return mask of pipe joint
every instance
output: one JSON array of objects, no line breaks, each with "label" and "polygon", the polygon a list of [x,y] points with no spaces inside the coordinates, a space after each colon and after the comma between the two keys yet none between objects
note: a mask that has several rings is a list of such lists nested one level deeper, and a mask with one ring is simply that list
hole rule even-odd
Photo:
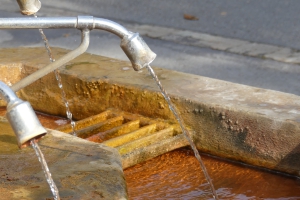
[{"label": "pipe joint", "polygon": [[77,19],[77,24],[76,28],[82,30],[86,29],[91,30],[95,28],[94,17],[92,16],[78,16]]}]

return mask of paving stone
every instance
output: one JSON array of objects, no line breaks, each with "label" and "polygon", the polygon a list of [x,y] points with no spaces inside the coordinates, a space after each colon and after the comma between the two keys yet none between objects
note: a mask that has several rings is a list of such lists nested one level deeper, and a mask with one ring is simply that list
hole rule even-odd
[{"label": "paving stone", "polygon": [[295,63],[300,64],[300,53],[296,52],[298,53],[291,53],[293,54],[289,57],[285,59],[285,62],[290,63]]},{"label": "paving stone", "polygon": [[276,51],[272,53],[268,53],[264,55],[264,57],[272,59],[283,62],[286,62],[287,58],[291,57],[292,53],[293,55],[293,50],[289,48],[281,48]]},{"label": "paving stone", "polygon": [[172,34],[176,32],[177,30],[175,29],[163,27],[154,26],[146,25],[140,25],[138,26],[134,26],[132,30],[141,34],[141,35],[145,35],[152,38],[158,38]]},{"label": "paving stone", "polygon": [[259,56],[270,53],[280,50],[280,48],[276,46],[269,45],[263,44],[253,43],[249,43],[247,44],[235,47],[228,49],[228,51],[234,53],[243,54],[251,56]]},{"label": "paving stone", "polygon": [[138,32],[142,35],[148,36],[154,38],[170,41],[177,43],[199,47],[210,48],[217,50],[226,51],[233,53],[251,56],[258,57],[263,57],[268,59],[272,59],[277,61],[291,63],[300,63],[300,59],[297,58],[298,54],[293,53],[293,50],[289,48],[275,46],[266,44],[252,43],[244,40],[234,39],[217,36],[192,31],[176,29],[157,26],[135,24],[125,23],[124,26],[133,31]]},{"label": "paving stone", "polygon": [[195,43],[197,44],[194,45],[206,46],[213,49],[220,50],[225,50],[238,46],[242,45],[246,45],[250,43],[247,42],[238,40],[230,39],[226,39],[216,38],[216,40],[206,41],[208,40],[201,40]]}]

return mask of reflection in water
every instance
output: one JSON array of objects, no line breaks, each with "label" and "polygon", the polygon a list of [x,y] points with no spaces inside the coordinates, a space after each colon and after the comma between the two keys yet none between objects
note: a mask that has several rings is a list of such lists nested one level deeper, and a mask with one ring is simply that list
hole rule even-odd
[{"label": "reflection in water", "polygon": [[[206,182],[199,165],[191,150],[187,149],[180,149],[152,159],[148,161],[125,170],[125,175],[127,183],[129,195],[131,200],[140,199],[183,199],[187,200],[194,199],[211,199],[210,191],[207,187]],[[213,181],[219,198],[224,199],[246,200],[251,199],[278,199],[293,200],[300,199],[300,180],[295,178],[288,177],[264,171],[243,166],[243,165],[231,163],[203,155],[202,158]]]}]

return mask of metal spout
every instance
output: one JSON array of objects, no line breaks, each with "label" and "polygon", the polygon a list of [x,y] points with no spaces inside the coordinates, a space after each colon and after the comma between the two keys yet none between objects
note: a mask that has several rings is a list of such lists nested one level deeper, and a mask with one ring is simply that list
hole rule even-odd
[{"label": "metal spout", "polygon": [[155,53],[151,51],[151,50],[141,37],[140,37],[138,33],[131,33],[131,34],[124,36],[121,41],[121,47],[131,62],[134,69],[134,70],[138,71],[144,67],[149,64],[155,59],[156,55]]},{"label": "metal spout", "polygon": [[41,7],[41,2],[38,0],[17,0],[18,4],[19,4],[20,10],[23,15],[31,15],[36,13]]},{"label": "metal spout", "polygon": [[16,96],[15,94],[7,85],[0,81],[0,94],[8,104],[7,105],[7,112],[6,116],[13,129],[15,134],[17,138],[19,148],[27,147],[30,143],[30,140],[34,139],[38,139],[47,133],[46,129],[41,125],[36,115],[31,106],[28,102],[23,101]]}]

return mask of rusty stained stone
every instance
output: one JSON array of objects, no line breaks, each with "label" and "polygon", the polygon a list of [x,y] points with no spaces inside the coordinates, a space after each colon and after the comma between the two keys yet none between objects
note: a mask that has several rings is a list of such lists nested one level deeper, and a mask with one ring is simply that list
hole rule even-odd
[{"label": "rusty stained stone", "polygon": [[[44,155],[55,183],[57,185],[61,199],[119,199],[127,199],[127,191],[122,168],[121,159],[117,151],[104,145],[89,142],[85,140],[56,131],[52,130],[48,130],[48,134],[38,143]],[[41,167],[33,149],[29,147],[19,150],[13,131],[7,121],[3,120],[0,123],[0,145],[0,191],[3,196],[5,193],[7,199],[51,199],[53,196],[48,185]]]},{"label": "rusty stained stone", "polygon": [[[153,67],[156,73],[188,127],[195,131],[193,136],[199,150],[215,155],[293,174],[299,175],[300,162],[298,158],[300,154],[300,98],[295,95],[241,85],[219,80],[157,68]],[[145,69],[138,73],[131,69],[124,71],[124,67],[132,68],[130,63],[88,54],[84,54],[60,68],[63,83],[74,119],[82,119],[99,113],[111,107],[133,113],[137,113],[149,117],[156,117],[174,120],[173,115],[169,109],[160,109],[163,107],[168,108],[155,83]],[[40,80],[19,92],[21,97],[31,102],[34,108],[46,113],[65,116],[65,109],[60,97],[60,92],[53,74],[49,74]],[[24,73],[49,64],[47,53],[39,48],[20,48],[0,50],[0,65],[9,63],[22,64]],[[54,53],[57,58],[69,51],[53,48]],[[13,57],[14,61],[8,60]]]}]

